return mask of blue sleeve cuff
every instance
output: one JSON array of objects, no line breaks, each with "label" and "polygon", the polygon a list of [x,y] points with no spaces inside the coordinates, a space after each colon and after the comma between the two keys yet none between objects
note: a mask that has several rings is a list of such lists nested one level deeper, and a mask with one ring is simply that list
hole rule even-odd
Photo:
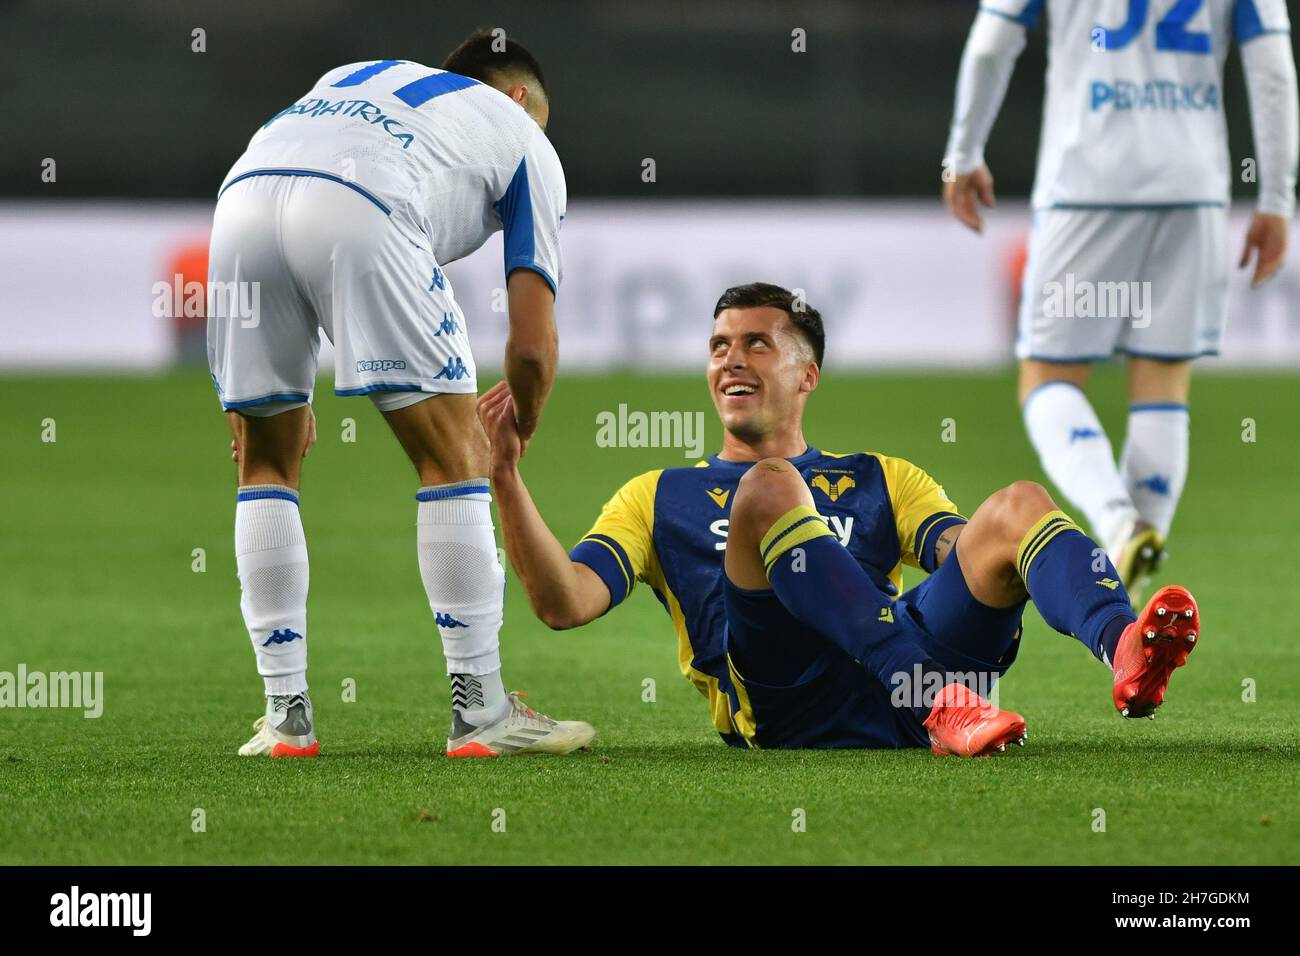
[{"label": "blue sleeve cuff", "polygon": [[917,530],[914,552],[922,569],[931,574],[937,569],[936,549],[939,538],[945,530],[953,526],[966,524],[968,520],[958,514],[941,512],[930,516],[921,523]]},{"label": "blue sleeve cuff", "polygon": [[589,566],[604,582],[610,594],[610,610],[621,603],[630,593],[635,582],[635,575],[625,550],[614,539],[605,535],[591,534],[581,541],[568,553],[571,560]]}]

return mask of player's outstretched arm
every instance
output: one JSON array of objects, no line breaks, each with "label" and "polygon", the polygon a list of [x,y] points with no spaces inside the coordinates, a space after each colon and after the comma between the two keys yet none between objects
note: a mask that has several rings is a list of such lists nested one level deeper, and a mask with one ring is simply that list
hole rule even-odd
[{"label": "player's outstretched arm", "polygon": [[599,576],[587,565],[573,561],[546,524],[535,505],[518,469],[521,442],[509,384],[502,381],[480,397],[478,409],[480,420],[491,441],[491,478],[507,552],[538,618],[554,630],[580,626],[602,615],[610,605],[610,592]]},{"label": "player's outstretched arm", "polygon": [[1258,208],[1247,233],[1239,266],[1245,268],[1254,257],[1253,287],[1259,286],[1282,267],[1287,247],[1290,219],[1294,212],[1297,163],[1300,156],[1300,125],[1296,71],[1288,33],[1279,30],[1248,38],[1241,46],[1242,63],[1247,85],[1258,164],[1259,193]]},{"label": "player's outstretched arm", "polygon": [[511,272],[507,279],[509,331],[505,352],[505,372],[524,450],[538,426],[544,405],[552,387],[557,363],[558,341],[554,318],[554,292],[544,277],[531,269],[520,268]]},{"label": "player's outstretched arm", "polygon": [[1026,25],[1011,15],[981,11],[977,16],[968,38],[959,69],[953,119],[943,165],[944,199],[955,218],[977,232],[983,231],[979,205],[991,208],[994,204],[993,178],[983,159],[984,146],[1001,105],[1017,58],[1025,45]]}]

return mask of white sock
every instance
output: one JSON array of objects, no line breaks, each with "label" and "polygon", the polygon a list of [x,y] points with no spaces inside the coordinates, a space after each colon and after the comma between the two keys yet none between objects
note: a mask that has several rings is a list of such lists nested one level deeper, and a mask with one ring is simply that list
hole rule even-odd
[{"label": "white sock", "polygon": [[1121,471],[1129,493],[1136,506],[1142,520],[1158,529],[1167,538],[1187,476],[1189,452],[1189,413],[1186,405],[1175,402],[1134,403],[1130,408],[1127,433],[1121,460]]},{"label": "white sock", "polygon": [[1112,446],[1094,410],[1082,390],[1069,382],[1053,381],[1040,386],[1027,397],[1022,410],[1027,430],[1045,472],[1065,497],[1084,514],[1096,538],[1107,547],[1128,523],[1137,520],[1138,513],[1116,466]]},{"label": "white sock", "polygon": [[235,552],[241,588],[241,609],[256,656],[259,674],[264,678],[266,696],[298,694],[307,690],[306,607],[309,579],[306,543],[295,490],[279,485],[251,485],[238,488],[235,525]]},{"label": "white sock", "polygon": [[420,489],[418,493],[417,544],[420,573],[441,636],[448,675],[464,675],[467,679],[452,679],[453,706],[469,724],[481,725],[503,717],[509,702],[500,676],[499,633],[502,625],[505,574],[498,557],[490,507],[491,495],[487,477]]}]

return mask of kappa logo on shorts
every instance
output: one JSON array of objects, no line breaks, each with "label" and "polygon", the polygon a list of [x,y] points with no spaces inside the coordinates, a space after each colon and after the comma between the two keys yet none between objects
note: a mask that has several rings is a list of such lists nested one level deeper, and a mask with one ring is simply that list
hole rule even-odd
[{"label": "kappa logo on shorts", "polygon": [[469,377],[470,373],[468,369],[461,358],[457,356],[452,356],[447,362],[445,367],[437,374],[433,378],[438,379],[445,378],[449,380],[456,380]]},{"label": "kappa logo on shorts", "polygon": [[358,373],[363,372],[382,372],[394,370],[404,370],[407,366],[404,360],[396,360],[387,359],[383,360],[358,360],[356,363],[356,370]]},{"label": "kappa logo on shorts", "polygon": [[462,329],[455,318],[454,313],[450,312],[444,312],[442,319],[434,333],[435,338],[442,335],[452,335],[461,333]]},{"label": "kappa logo on shorts", "polygon": [[436,267],[433,272],[430,288],[426,291],[433,291],[435,287],[440,290],[444,290],[446,286],[445,278],[440,268]]}]

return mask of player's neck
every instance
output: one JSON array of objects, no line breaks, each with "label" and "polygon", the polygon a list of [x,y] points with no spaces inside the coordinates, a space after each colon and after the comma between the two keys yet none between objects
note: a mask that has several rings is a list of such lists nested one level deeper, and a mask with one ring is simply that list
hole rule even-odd
[{"label": "player's neck", "polygon": [[790,434],[767,436],[755,441],[744,439],[724,430],[723,446],[717,457],[721,460],[743,462],[760,460],[766,458],[795,458],[810,448],[799,429]]}]

